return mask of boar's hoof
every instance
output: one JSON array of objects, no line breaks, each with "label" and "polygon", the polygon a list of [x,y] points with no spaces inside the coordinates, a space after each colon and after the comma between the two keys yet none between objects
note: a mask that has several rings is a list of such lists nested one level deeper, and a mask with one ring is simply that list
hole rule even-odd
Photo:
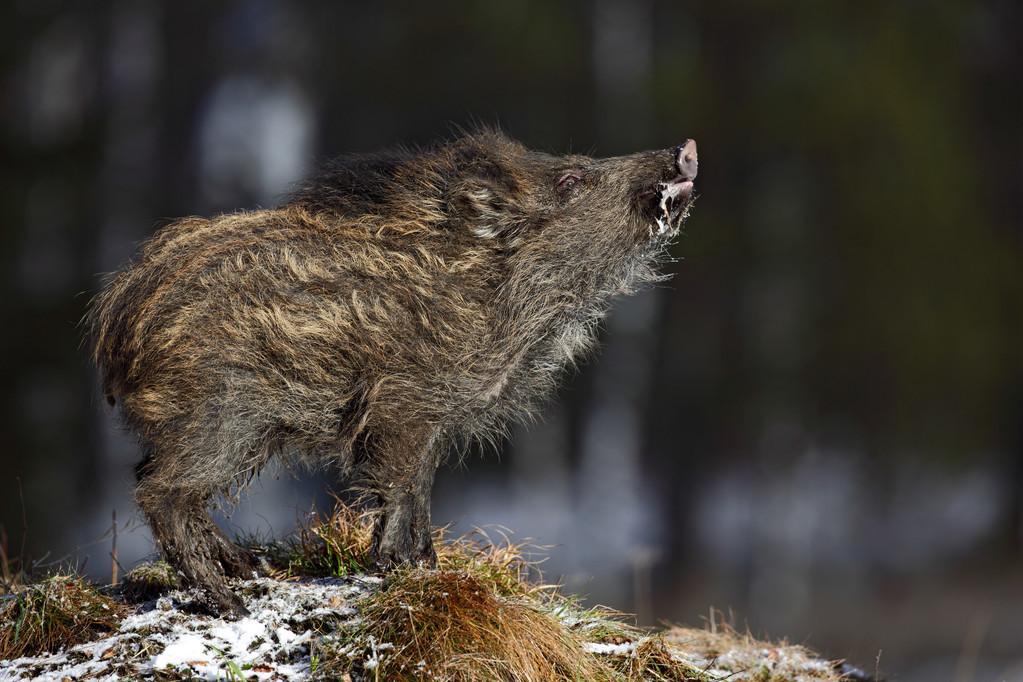
[{"label": "boar's hoof", "polygon": [[430,531],[415,532],[416,537],[412,538],[412,533],[402,535],[396,538],[384,535],[374,553],[375,562],[379,570],[386,571],[400,565],[417,565],[431,568],[436,567],[437,559],[432,543]]},{"label": "boar's hoof", "polygon": [[394,553],[382,550],[375,562],[378,570],[382,572],[386,572],[397,567],[405,565],[418,566],[426,568],[435,568],[437,564],[437,560],[435,555],[432,551],[426,555],[418,556],[411,554],[404,556]]}]

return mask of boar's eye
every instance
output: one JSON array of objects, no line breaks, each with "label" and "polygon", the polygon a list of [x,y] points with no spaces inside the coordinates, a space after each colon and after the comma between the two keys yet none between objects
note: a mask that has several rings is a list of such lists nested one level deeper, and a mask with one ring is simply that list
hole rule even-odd
[{"label": "boar's eye", "polygon": [[561,175],[556,184],[559,190],[566,190],[574,186],[582,181],[582,175],[577,171],[567,171]]}]

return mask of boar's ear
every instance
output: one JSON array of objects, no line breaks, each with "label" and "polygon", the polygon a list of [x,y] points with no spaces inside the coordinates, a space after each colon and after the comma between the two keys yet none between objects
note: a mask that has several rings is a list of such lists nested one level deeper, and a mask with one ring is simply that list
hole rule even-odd
[{"label": "boar's ear", "polygon": [[485,180],[473,178],[461,181],[450,189],[446,198],[451,222],[459,228],[468,230],[482,239],[502,239],[512,243],[525,227],[527,220],[522,211],[507,198],[506,193]]}]

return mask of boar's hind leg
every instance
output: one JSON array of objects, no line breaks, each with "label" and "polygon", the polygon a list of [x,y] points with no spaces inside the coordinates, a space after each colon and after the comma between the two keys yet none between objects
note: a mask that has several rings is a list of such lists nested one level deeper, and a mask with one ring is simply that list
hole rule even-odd
[{"label": "boar's hind leg", "polygon": [[139,471],[139,481],[136,491],[136,499],[148,521],[156,541],[167,561],[184,575],[187,582],[204,589],[210,601],[207,605],[213,610],[240,616],[248,613],[242,602],[227,586],[225,572],[245,574],[249,561],[244,553],[219,532],[208,513],[210,494],[186,487],[180,479],[166,483],[144,465],[154,463],[150,457]]},{"label": "boar's hind leg", "polygon": [[259,563],[251,553],[241,548],[228,538],[206,513],[205,520],[208,531],[213,539],[215,553],[227,577],[249,579],[259,576]]},{"label": "boar's hind leg", "polygon": [[431,566],[436,565],[436,555],[433,548],[430,512],[431,494],[435,472],[443,452],[435,433],[424,429],[380,439],[373,453],[373,484],[382,508],[374,529],[373,552],[377,565],[385,569],[395,565],[421,563]]}]

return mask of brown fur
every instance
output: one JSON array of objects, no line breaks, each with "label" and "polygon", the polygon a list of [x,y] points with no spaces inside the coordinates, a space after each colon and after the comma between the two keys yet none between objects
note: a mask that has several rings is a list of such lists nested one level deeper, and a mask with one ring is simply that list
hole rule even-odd
[{"label": "brown fur", "polygon": [[[658,184],[678,175],[677,149],[602,160],[536,153],[494,131],[480,131],[429,149],[341,159],[278,208],[180,220],[163,228],[143,245],[136,260],[110,280],[94,302],[87,321],[105,392],[141,440],[144,457],[138,468],[137,499],[166,558],[224,609],[242,610],[223,577],[251,573],[253,562],[218,530],[206,512],[211,500],[254,477],[273,456],[317,466],[330,464],[371,490],[382,509],[374,543],[380,564],[435,560],[430,538],[430,491],[435,470],[451,444],[494,437],[509,420],[526,417],[553,387],[559,371],[587,349],[612,298],[658,278],[651,267],[686,215],[689,195],[660,214]],[[659,214],[670,228],[656,235]]]}]

